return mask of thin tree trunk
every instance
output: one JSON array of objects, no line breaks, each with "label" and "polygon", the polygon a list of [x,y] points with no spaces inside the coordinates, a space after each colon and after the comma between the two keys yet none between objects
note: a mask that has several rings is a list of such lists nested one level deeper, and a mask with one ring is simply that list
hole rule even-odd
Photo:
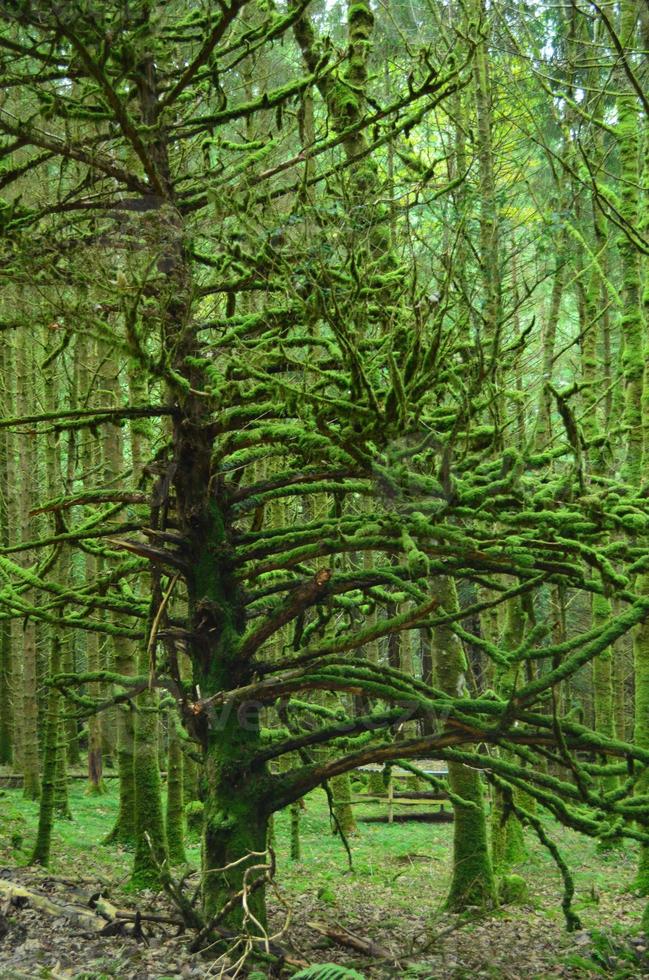
[{"label": "thin tree trunk", "polygon": [[169,716],[167,778],[166,833],[170,863],[175,864],[181,864],[186,862],[184,843],[183,764],[183,756],[180,738],[177,728],[177,720],[174,713]]},{"label": "thin tree trunk", "polygon": [[[38,799],[40,791],[38,721],[38,678],[36,636],[36,626],[33,618],[27,616],[22,625],[22,655],[23,667],[22,682],[23,778],[23,795],[28,799]],[[33,500],[35,464],[35,436],[30,432],[20,437],[19,456],[20,490],[19,501],[21,540],[28,541],[32,531],[29,514]],[[20,414],[29,414],[28,394],[32,389],[31,352],[21,345],[17,353],[17,407]],[[34,590],[30,588],[22,595],[28,604],[35,604]],[[24,556],[25,563],[29,564],[31,557],[28,551]]]},{"label": "thin tree trunk", "polygon": [[[14,723],[12,637],[11,620],[5,619],[0,622],[0,765],[10,765],[14,757]],[[10,474],[14,471],[9,459],[13,454],[13,434],[9,428],[0,432],[0,546],[7,547],[11,541],[9,500],[15,489],[10,483]],[[11,373],[10,345],[5,341],[0,346],[0,377],[4,378],[5,390],[0,409],[6,416],[11,416],[11,398],[8,390]]]}]

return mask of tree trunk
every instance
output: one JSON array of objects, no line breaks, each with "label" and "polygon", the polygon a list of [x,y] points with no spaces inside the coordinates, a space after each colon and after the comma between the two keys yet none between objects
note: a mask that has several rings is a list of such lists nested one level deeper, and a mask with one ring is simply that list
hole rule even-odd
[{"label": "tree trunk", "polygon": [[[449,788],[466,804],[454,802],[453,874],[447,904],[453,911],[460,911],[470,906],[490,907],[496,904],[496,889],[489,849],[480,772],[461,763],[449,762]],[[434,628],[433,637],[437,680],[442,690],[452,696],[459,696],[466,687],[466,657],[460,641],[447,624]],[[433,580],[433,593],[439,597],[440,605],[447,613],[457,612],[458,602],[454,583],[451,579],[438,577]]]},{"label": "tree trunk", "polygon": [[[492,861],[494,869],[499,875],[505,872],[513,865],[521,862],[527,857],[522,825],[514,813],[508,812],[506,799],[497,785],[493,792],[493,808],[491,816],[491,831]],[[525,629],[525,617],[521,597],[516,597],[507,602],[505,613],[505,627],[503,633],[502,646],[505,651],[514,652],[523,640]],[[496,692],[503,698],[510,697],[517,680],[517,667],[514,666],[497,671]],[[520,791],[512,790],[514,801],[521,799]]]},{"label": "tree trunk", "polygon": [[[39,810],[39,818],[36,842],[29,863],[47,866],[50,860],[51,836],[56,805],[57,760],[59,752],[59,708],[61,697],[57,688],[50,686],[45,728],[42,788]],[[61,646],[59,637],[54,633],[51,642],[50,672],[53,676],[61,671]]]},{"label": "tree trunk", "polygon": [[169,732],[167,774],[166,834],[170,863],[175,864],[181,864],[186,862],[184,843],[183,762],[183,756],[180,738],[177,728],[177,720],[174,713],[168,717]]},{"label": "tree trunk", "polygon": [[[115,824],[106,841],[133,843],[135,838],[134,731],[134,718],[132,706],[127,705],[116,708],[116,757],[119,780],[119,809]],[[105,480],[107,487],[114,485],[124,467],[122,431],[120,427],[110,426],[107,433],[105,449]],[[135,673],[135,654],[133,642],[126,637],[114,636],[112,642],[114,669],[120,675],[129,676]],[[111,369],[106,372],[112,403],[118,405],[122,402],[118,374],[119,368],[115,360],[107,353],[107,366]],[[132,435],[131,455],[134,474],[138,476],[141,469],[141,448],[139,439]],[[144,399],[139,400],[136,392],[134,404],[142,403]]]},{"label": "tree trunk", "polygon": [[334,809],[335,821],[334,832],[341,828],[343,835],[348,836],[357,832],[357,828],[351,803],[351,788],[349,772],[332,778],[330,785],[334,800]]},{"label": "tree trunk", "polygon": [[[14,717],[13,684],[12,639],[11,620],[3,619],[0,623],[0,765],[10,765],[14,757]],[[0,545],[4,548],[10,544],[12,535],[10,529],[10,507],[9,502],[12,490],[9,474],[14,471],[9,458],[13,456],[13,434],[9,428],[0,432]],[[5,390],[0,409],[9,417],[13,414],[11,402],[10,379],[13,375],[9,342],[5,341],[0,348],[0,375],[4,380]]]},{"label": "tree trunk", "polygon": [[[22,623],[22,641],[23,665],[22,686],[23,780],[23,796],[28,799],[37,799],[40,795],[38,720],[38,677],[35,620],[28,616]],[[32,528],[29,514],[33,499],[35,464],[35,434],[29,433],[21,435],[19,450],[20,494],[19,501],[21,537],[23,541],[29,540]],[[32,388],[31,353],[21,346],[17,355],[17,406],[20,413],[29,413],[28,394]],[[30,588],[24,594],[25,602],[35,604],[34,590]],[[29,553],[24,553],[23,560],[27,565],[31,561]]]}]

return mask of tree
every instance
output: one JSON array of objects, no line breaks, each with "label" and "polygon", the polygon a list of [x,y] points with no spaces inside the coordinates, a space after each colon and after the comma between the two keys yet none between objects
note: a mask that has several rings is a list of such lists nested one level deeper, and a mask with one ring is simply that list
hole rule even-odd
[{"label": "tree", "polygon": [[[49,413],[21,408],[5,429],[27,424],[93,432],[131,420],[154,419],[142,485],[96,475],[83,490],[42,504],[55,522],[51,534],[21,545],[37,552],[64,544],[102,559],[89,584],[69,588],[37,566],[24,567],[4,548],[6,616],[32,615],[56,627],[138,642],[137,673],[90,667],[49,678],[85,718],[114,703],[137,704],[135,781],[136,881],[168,880],[154,728],[171,701],[201,753],[205,819],[201,915],[183,905],[192,926],[263,924],[268,819],[312,789],[371,761],[445,758],[457,820],[453,907],[495,900],[478,770],[497,786],[509,812],[548,839],[520,790],[564,823],[585,833],[648,840],[649,810],[634,792],[649,751],[578,723],[557,710],[558,687],[645,619],[649,603],[631,584],[636,552],[624,535],[648,519],[640,502],[628,521],[626,502],[584,486],[580,436],[567,395],[556,395],[558,436],[549,448],[510,445],[506,389],[527,340],[517,321],[521,292],[503,306],[500,270],[508,255],[499,231],[485,12],[428,42],[379,97],[369,71],[374,14],[366,0],[349,4],[344,46],[326,40],[304,2],[277,7],[234,0],[187,13],[178,5],[83,3],[49,10],[17,2],[5,17],[0,46],[12,54],[3,81],[25,95],[20,107],[0,109],[11,201],[3,210],[5,274],[23,285],[23,311],[43,292],[70,333],[99,338],[148,383],[134,399],[118,385],[108,400]],[[623,611],[557,642],[548,642],[548,624],[538,623],[516,644],[470,632],[467,620],[552,587],[620,599]],[[436,653],[435,684],[363,653],[422,628],[431,632]],[[478,183],[464,171],[450,106],[472,84],[478,135]],[[440,234],[436,205],[463,184],[467,242],[456,252],[453,236]],[[472,690],[467,649],[476,649],[510,680],[506,691]],[[455,142],[455,172],[441,181],[427,141],[433,118]],[[328,711],[311,692],[363,696],[366,713]],[[262,54],[288,81],[251,82],[249,59]],[[20,195],[24,173],[36,175],[50,167],[59,180]],[[592,774],[618,774],[628,766],[622,788],[607,796]],[[148,608],[134,585],[145,567],[152,569]],[[565,910],[569,926],[575,927],[567,873]],[[33,587],[54,598],[38,605],[29,598]],[[191,682],[178,665],[185,653],[192,663]],[[404,721],[418,725],[406,738],[395,737]],[[575,752],[599,753],[603,761],[580,761]],[[461,585],[471,587],[472,600],[457,600]],[[622,535],[611,558],[611,527]],[[468,248],[477,218],[479,249]]]}]

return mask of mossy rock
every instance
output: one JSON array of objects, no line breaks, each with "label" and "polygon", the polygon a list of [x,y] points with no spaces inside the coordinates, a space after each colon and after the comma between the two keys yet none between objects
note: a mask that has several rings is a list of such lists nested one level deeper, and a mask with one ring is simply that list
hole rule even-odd
[{"label": "mossy rock", "polygon": [[192,800],[185,805],[185,811],[186,823],[188,831],[192,833],[201,833],[204,821],[204,805],[202,801],[196,800]]},{"label": "mossy rock", "polygon": [[525,904],[529,901],[529,891],[527,883],[522,876],[515,874],[510,874],[502,877],[499,881],[499,899],[502,904],[516,904],[520,905]]},{"label": "mossy rock", "polygon": [[327,886],[323,886],[317,891],[317,896],[319,900],[329,905],[336,905],[336,896],[333,890]]}]

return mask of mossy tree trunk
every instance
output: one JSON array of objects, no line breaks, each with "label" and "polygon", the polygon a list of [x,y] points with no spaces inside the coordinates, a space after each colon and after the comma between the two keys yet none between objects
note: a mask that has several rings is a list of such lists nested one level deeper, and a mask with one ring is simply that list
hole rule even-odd
[{"label": "mossy tree trunk", "polygon": [[[23,793],[26,799],[37,799],[40,794],[40,775],[38,725],[39,721],[37,652],[36,643],[36,626],[32,617],[26,617],[19,630],[22,634],[22,658],[23,662],[21,706],[23,743],[22,747]],[[30,510],[32,506],[36,457],[35,434],[23,432],[20,437],[19,462],[20,490],[19,494],[20,528],[22,540],[27,541],[31,536]],[[17,409],[25,414],[29,411],[28,394],[31,390],[33,379],[31,368],[31,352],[21,345],[17,353]],[[36,598],[31,588],[26,594],[27,601],[33,604]],[[31,555],[25,552],[24,560],[27,565],[31,562]]]},{"label": "mossy tree trunk", "polygon": [[[88,778],[87,791],[88,795],[103,795],[106,789],[103,779],[103,757],[102,716],[98,714],[91,714],[87,723],[88,742],[87,759]],[[77,347],[78,365],[81,392],[89,399],[95,378],[93,367],[96,362],[93,356],[96,352],[85,337],[80,337]],[[88,474],[97,472],[101,465],[101,446],[97,435],[85,430],[82,436],[81,449],[82,472],[85,480]],[[101,669],[101,634],[90,630],[85,637],[86,669],[93,674]],[[100,574],[102,560],[95,549],[87,549],[85,556],[85,575],[87,584],[95,582]],[[89,694],[98,699],[101,692],[98,683],[94,681],[88,685]]]},{"label": "mossy tree trunk", "polygon": [[[641,304],[640,255],[635,245],[621,228],[618,238],[618,248],[622,267],[621,300],[622,365],[625,391],[624,422],[626,433],[626,456],[623,469],[623,479],[635,486],[639,485],[643,440],[642,397],[645,342]],[[639,224],[639,122],[637,98],[621,66],[617,75],[621,91],[617,101],[618,122],[617,129],[621,173],[620,212],[631,227]],[[620,7],[620,38],[629,51],[634,45],[638,16],[637,0],[622,0]]]},{"label": "mossy tree trunk", "polygon": [[[0,622],[0,765],[10,765],[14,757],[14,717],[13,684],[12,637],[11,621],[7,619]],[[10,508],[9,501],[12,489],[10,481],[10,473],[14,470],[9,460],[13,455],[13,433],[7,429],[0,433],[0,546],[4,548],[10,544],[12,536],[10,528]],[[13,377],[11,347],[6,340],[0,347],[0,375],[4,380],[5,389],[0,405],[0,409],[9,417],[13,414],[9,379]]]},{"label": "mossy tree trunk", "polygon": [[[264,886],[260,885],[264,873],[248,871],[253,866],[264,862],[269,814],[262,802],[268,790],[267,766],[250,762],[260,746],[259,717],[257,705],[243,703],[237,709],[229,705],[209,719],[203,713],[196,715],[194,729],[203,747],[205,820],[203,846],[203,909],[208,918],[220,911],[234,894],[246,887],[250,892],[249,909],[262,924],[266,920]],[[239,660],[238,651],[243,622],[241,599],[226,560],[217,561],[215,556],[227,554],[227,531],[217,501],[207,489],[214,485],[207,476],[212,449],[207,432],[186,426],[176,433],[175,443],[178,462],[176,489],[190,572],[187,579],[190,621],[195,638],[193,650],[194,684],[204,698],[253,679],[249,666]],[[243,906],[238,902],[226,919],[232,927],[239,927],[243,918]]]},{"label": "mossy tree trunk", "polygon": [[[167,860],[167,847],[162,802],[162,790],[160,773],[158,732],[159,722],[159,697],[156,689],[141,693],[137,699],[137,710],[135,724],[135,748],[133,761],[135,850],[131,884],[136,888],[156,887],[159,883],[159,868]],[[140,673],[146,674],[151,668],[149,655],[144,643],[140,649],[137,666]]]},{"label": "mossy tree trunk", "polygon": [[[30,859],[30,863],[47,866],[50,860],[51,838],[56,807],[57,763],[59,752],[59,732],[60,728],[59,711],[61,696],[58,688],[50,687],[48,695],[48,703],[45,724],[43,759],[42,788],[39,809],[39,817],[36,841]],[[61,671],[61,646],[60,639],[55,633],[51,639],[50,672],[53,676]]]},{"label": "mossy tree trunk", "polygon": [[[522,862],[527,854],[522,826],[517,816],[508,809],[507,802],[500,788],[495,786],[493,792],[493,807],[491,817],[491,833],[492,861],[494,869],[499,875],[506,872],[511,866]],[[526,618],[520,596],[509,600],[506,606],[502,644],[503,650],[513,653],[522,642],[525,632]],[[499,695],[504,698],[510,697],[517,683],[518,672],[515,664],[505,669],[498,670],[496,674],[496,688]],[[520,798],[520,791],[513,790],[512,794],[515,802]]]},{"label": "mossy tree trunk", "polygon": [[[65,754],[61,753],[60,690],[51,685],[48,690],[43,743],[42,789],[40,799],[37,835],[30,861],[35,864],[48,865],[50,860],[51,838],[57,803],[57,781],[65,780]],[[58,438],[49,432],[46,445],[47,498],[53,499],[60,490],[61,479]],[[53,677],[62,671],[61,635],[56,627],[48,626],[48,639],[50,648],[48,670],[49,676]],[[55,411],[57,407],[58,380],[55,369],[50,366],[45,376],[45,396],[48,410]],[[47,330],[45,336],[45,350],[48,345]],[[55,557],[53,570],[60,561]]]},{"label": "mossy tree trunk", "polygon": [[335,826],[334,831],[340,830],[346,837],[357,832],[357,827],[351,803],[352,799],[350,777],[349,773],[345,773],[332,779],[330,785],[334,801]]},{"label": "mossy tree trunk", "polygon": [[[117,706],[116,723],[116,758],[119,781],[119,806],[117,820],[106,840],[132,844],[135,839],[134,732],[134,714],[131,705]],[[125,466],[122,430],[119,426],[109,426],[105,443],[105,483],[109,487],[114,485]],[[112,642],[114,669],[120,675],[129,676],[135,673],[135,652],[133,642],[126,637],[114,636]],[[119,379],[119,365],[107,352],[107,380],[112,404],[119,405],[122,401]],[[132,438],[131,455],[132,469],[137,480],[141,469],[141,457],[139,440]]]},{"label": "mossy tree trunk", "polygon": [[[490,855],[480,773],[460,763],[448,762],[449,785],[452,792],[465,803],[454,802],[453,869],[448,905],[453,911],[460,911],[470,906],[490,907],[496,904],[496,887]],[[466,657],[460,641],[448,625],[434,627],[433,639],[437,681],[441,689],[452,696],[462,695],[466,687]],[[434,593],[439,598],[440,606],[449,613],[457,612],[458,602],[454,582],[449,578],[437,577],[432,582]]]},{"label": "mossy tree trunk", "polygon": [[[627,437],[623,477],[636,488],[646,481],[649,473],[649,375],[645,351],[647,340],[643,325],[643,318],[639,251],[622,230],[618,245],[622,267],[622,310],[621,325],[623,345],[622,362],[625,387],[624,421]],[[619,75],[621,91],[617,101],[618,117],[618,135],[621,175],[620,212],[631,227],[643,225],[641,210],[638,188],[639,165],[638,99],[621,69]],[[649,626],[644,622],[636,628],[633,644],[635,692],[634,719],[634,743],[645,749],[649,747]],[[628,50],[634,47],[638,22],[639,5],[633,0],[621,0],[619,37]],[[649,895],[649,845],[641,844],[636,886],[642,895]],[[636,580],[636,590],[640,595],[649,596],[649,575],[643,571]],[[636,790],[641,794],[649,792],[649,776],[645,770]]]},{"label": "mossy tree trunk", "polygon": [[[634,743],[642,748],[649,749],[649,623],[645,622],[638,627],[634,639],[635,705]],[[636,886],[642,895],[649,895],[649,845],[641,844],[638,870],[636,880]],[[645,769],[636,789],[639,794],[649,793],[649,770]],[[640,594],[649,595],[649,574],[645,573],[637,581],[637,589]]]},{"label": "mossy tree trunk", "polygon": [[177,728],[177,720],[174,712],[168,720],[167,796],[166,805],[166,833],[169,859],[172,864],[183,864],[186,860],[184,844],[184,794],[183,789],[184,763],[180,737]]}]

